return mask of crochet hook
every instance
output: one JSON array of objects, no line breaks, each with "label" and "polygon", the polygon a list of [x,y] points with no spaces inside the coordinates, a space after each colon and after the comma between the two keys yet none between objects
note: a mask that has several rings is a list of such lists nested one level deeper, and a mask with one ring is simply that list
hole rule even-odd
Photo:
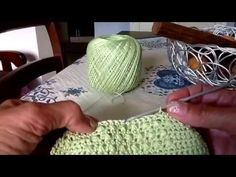
[{"label": "crochet hook", "polygon": [[[228,87],[229,84],[224,84],[226,85],[223,85],[219,87],[214,87],[208,90],[194,94],[190,96],[179,99],[178,101],[187,102],[191,100],[200,96],[201,96],[217,91],[222,89]],[[140,118],[147,115],[153,114],[157,112],[161,109],[161,110],[166,111],[166,107],[162,108],[157,108],[147,112],[131,117],[125,120],[125,122],[136,119]]]}]

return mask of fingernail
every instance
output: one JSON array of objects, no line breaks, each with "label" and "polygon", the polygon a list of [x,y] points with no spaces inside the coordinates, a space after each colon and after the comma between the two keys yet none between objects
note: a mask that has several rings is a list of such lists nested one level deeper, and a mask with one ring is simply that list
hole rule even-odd
[{"label": "fingernail", "polygon": [[167,111],[171,113],[179,114],[181,110],[180,107],[180,103],[176,101],[172,101],[174,102],[169,102],[171,103],[167,104]]},{"label": "fingernail", "polygon": [[96,129],[98,124],[97,123],[95,120],[91,119],[90,120],[90,126],[94,129]]},{"label": "fingernail", "polygon": [[90,116],[86,116],[88,117],[90,126],[94,129],[96,129],[98,125],[97,121],[92,117]]}]

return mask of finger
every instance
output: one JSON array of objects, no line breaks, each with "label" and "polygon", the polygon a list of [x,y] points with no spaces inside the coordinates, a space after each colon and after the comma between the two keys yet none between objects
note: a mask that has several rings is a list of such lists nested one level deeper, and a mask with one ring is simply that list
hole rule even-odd
[{"label": "finger", "polygon": [[0,104],[0,109],[5,109],[17,106],[27,102],[28,101],[25,101],[17,99],[10,99],[6,100]]},{"label": "finger", "polygon": [[196,104],[181,102],[174,102],[176,101],[169,103],[167,106],[167,112],[173,117],[184,123],[194,127],[208,128],[211,129],[217,129],[226,131],[230,133],[236,133],[236,118],[235,120],[236,115],[236,111],[235,107],[219,107],[211,106],[203,104]]},{"label": "finger", "polygon": [[98,123],[98,120],[95,118],[91,116],[87,115],[86,116],[89,120],[90,118],[90,123],[91,127],[92,127],[96,128]]},{"label": "finger", "polygon": [[194,93],[198,93],[203,91],[205,87],[208,87],[205,85],[199,84],[201,85],[193,85],[186,87],[185,87],[174,92],[169,95],[168,95],[167,99],[167,103],[171,102],[169,101],[174,101],[180,99],[180,98],[184,98],[194,94]]},{"label": "finger", "polygon": [[[202,103],[214,105],[229,106],[236,105],[236,91],[226,90],[227,89],[223,89],[215,92],[210,93],[203,96],[200,96],[190,101],[192,103]],[[205,91],[211,89],[212,87],[208,85],[204,85],[200,84],[201,85],[192,85],[188,87],[178,90],[167,96],[167,104],[172,101],[177,101],[178,99],[187,97],[191,95]]]},{"label": "finger", "polygon": [[[70,101],[66,101],[64,102],[57,103],[55,104],[51,104],[52,107],[55,107],[55,109],[59,109],[56,107],[59,105],[62,107],[66,107],[68,110],[60,112],[61,116],[60,115],[61,120],[57,126],[54,128],[61,127],[66,127],[72,131],[76,132],[80,132],[84,133],[91,132],[95,130],[97,126],[97,120],[94,118],[93,117],[84,115],[79,105],[74,102]],[[66,113],[71,112],[72,114],[70,115]]]},{"label": "finger", "polygon": [[[27,109],[31,117],[32,117],[31,120],[32,130],[37,131],[36,133],[40,136],[48,133],[53,130],[66,127],[67,128],[71,131],[76,132],[87,133],[91,132],[95,130],[97,125],[97,122],[93,119],[84,115],[79,105],[71,101],[61,101],[63,102],[52,103],[54,104],[32,103],[27,105],[28,107]],[[31,115],[37,115],[36,117]]]},{"label": "finger", "polygon": [[8,149],[9,153],[10,154],[14,153],[21,154],[26,154],[31,151],[36,147],[36,142],[32,147],[29,142],[21,138],[21,136],[14,134],[13,134],[6,129],[8,128],[2,129],[1,127],[0,132],[1,135],[0,140],[0,147],[1,151],[0,152],[4,151],[5,148]]}]

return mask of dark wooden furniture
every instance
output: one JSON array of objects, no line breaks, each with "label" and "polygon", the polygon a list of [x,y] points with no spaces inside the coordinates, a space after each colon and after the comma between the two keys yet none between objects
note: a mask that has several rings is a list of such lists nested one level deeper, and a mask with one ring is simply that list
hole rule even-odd
[{"label": "dark wooden furniture", "polygon": [[[60,39],[59,38],[58,31],[56,30],[60,29],[56,26],[59,24],[52,22],[9,22],[7,23],[1,23],[0,28],[0,33],[13,30],[18,29],[29,27],[36,26],[44,25],[45,26],[49,36],[54,56],[59,56],[61,59],[62,64],[64,64],[62,52]],[[6,60],[4,57],[7,57],[6,52],[4,55],[4,52],[2,55],[1,53],[0,57],[3,58],[1,61]],[[13,51],[19,54],[22,51]],[[14,59],[13,57],[13,60],[17,60],[16,58]],[[9,55],[14,55],[12,54],[11,54]],[[2,51],[0,52],[2,53]],[[9,65],[8,63],[7,65]],[[4,66],[3,67],[4,69]]]},{"label": "dark wooden furniture", "polygon": [[90,21],[85,21],[81,20],[83,21],[71,22],[73,21],[67,21],[56,23],[56,27],[60,41],[61,41],[61,47],[63,55],[64,61],[64,66],[67,66],[71,64],[77,59],[85,55],[86,53],[87,46],[91,39],[94,38],[94,22]]},{"label": "dark wooden furniture", "polygon": [[235,48],[236,46],[236,41],[234,40],[215,35],[211,33],[192,28],[188,27],[187,27],[173,23],[167,22],[154,22],[152,29],[153,34],[169,38],[175,40],[177,40],[192,44],[213,44],[217,45],[221,47],[231,47]]},{"label": "dark wooden furniture", "polygon": [[0,51],[0,60],[2,64],[3,71],[8,72],[12,71],[13,69],[11,65],[12,62],[15,66],[17,66],[18,67],[22,65],[26,64],[27,60],[24,54],[20,52],[14,51]]},{"label": "dark wooden furniture", "polygon": [[152,32],[135,31],[121,31],[117,34],[123,35],[127,35],[131,36],[136,39],[141,39],[150,38],[157,37],[157,35],[156,35]]},{"label": "dark wooden furniture", "polygon": [[[19,94],[20,90],[33,80],[44,74],[54,71],[58,72],[62,70],[64,66],[64,63],[61,50],[60,41],[56,29],[56,24],[49,22],[51,23],[15,23],[3,24],[0,28],[0,32],[8,31],[8,29],[16,29],[26,27],[41,25],[45,25],[47,29],[50,38],[54,56],[52,57],[37,60],[32,62],[26,63],[26,58],[24,54],[19,51],[1,51],[0,56],[3,66],[2,77],[0,77],[0,102],[1,102],[7,99],[14,98],[19,98]],[[40,143],[32,154],[49,154],[49,150],[61,133],[61,130],[58,130],[45,136],[43,141]],[[13,70],[11,67],[11,62],[15,64],[17,68]]]},{"label": "dark wooden furniture", "polygon": [[33,80],[39,77],[40,76],[50,72],[53,71],[59,72],[62,68],[61,58],[57,56],[53,57],[51,57],[39,60],[23,65],[12,71],[0,78],[0,102],[5,101],[3,100],[14,98],[18,98],[20,90]]},{"label": "dark wooden furniture", "polygon": [[18,67],[27,63],[27,60],[24,54],[20,52],[12,51],[0,51],[0,60],[2,64],[2,70],[0,72],[0,78],[2,77],[8,73],[13,70],[11,63],[12,63],[17,67]]},{"label": "dark wooden furniture", "polygon": [[[53,22],[37,23],[28,23],[11,23],[5,24],[0,26],[0,32],[23,28],[32,26],[45,25],[50,39],[53,51],[54,56],[49,58],[41,59],[34,61],[35,62],[26,63],[26,58],[24,54],[19,51],[1,51],[0,56],[3,66],[3,71],[1,71],[0,84],[0,101],[4,101],[5,99],[14,98],[18,98],[20,90],[32,81],[40,76],[41,76],[52,71],[56,71],[59,72],[64,67],[62,54],[61,49],[60,41],[57,33],[55,24]],[[19,68],[12,70],[11,66],[11,62],[15,64]]]}]

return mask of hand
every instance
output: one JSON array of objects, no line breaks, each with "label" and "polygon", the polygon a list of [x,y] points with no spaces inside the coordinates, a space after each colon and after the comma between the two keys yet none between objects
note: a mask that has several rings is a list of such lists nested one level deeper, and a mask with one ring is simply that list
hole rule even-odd
[{"label": "hand", "polygon": [[188,103],[184,102],[178,102],[177,100],[211,88],[210,86],[202,85],[192,85],[192,86],[185,88],[179,90],[169,95],[167,99],[167,112],[173,117],[184,123],[189,125],[193,127],[203,128],[207,128],[207,138],[206,140],[211,151],[215,154],[236,154],[236,91],[228,90],[225,89],[202,96],[194,99]]},{"label": "hand", "polygon": [[51,104],[35,103],[18,100],[8,100],[0,104],[0,154],[30,154],[36,147],[42,139],[42,136],[47,134],[51,131],[56,129],[65,127],[74,132],[88,133],[93,131],[96,129],[97,123],[95,119],[89,116],[85,116],[78,105],[71,101],[64,101],[56,103]]}]

